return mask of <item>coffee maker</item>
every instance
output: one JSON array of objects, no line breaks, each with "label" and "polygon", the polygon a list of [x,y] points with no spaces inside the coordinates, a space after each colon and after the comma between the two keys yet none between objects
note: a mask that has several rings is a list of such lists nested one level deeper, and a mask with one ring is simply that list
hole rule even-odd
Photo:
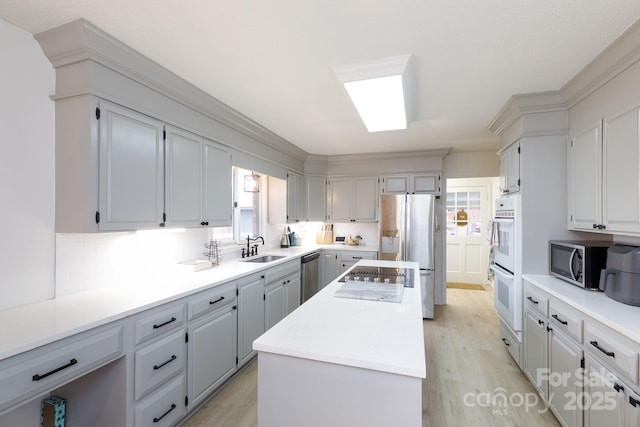
[{"label": "coffee maker", "polygon": [[607,296],[622,303],[635,306],[640,306],[640,247],[615,244],[611,246],[607,252],[607,256],[606,269],[602,269],[600,280],[600,289],[604,291]]}]

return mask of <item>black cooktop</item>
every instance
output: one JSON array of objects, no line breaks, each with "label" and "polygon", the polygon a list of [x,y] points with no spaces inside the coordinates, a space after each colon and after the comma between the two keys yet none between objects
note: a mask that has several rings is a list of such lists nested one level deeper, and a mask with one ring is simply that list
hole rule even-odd
[{"label": "black cooktop", "polygon": [[384,267],[362,266],[354,266],[346,274],[339,279],[339,282],[358,281],[378,283],[395,284],[400,283],[404,285],[404,287],[413,288],[414,286],[414,270],[411,269]]}]

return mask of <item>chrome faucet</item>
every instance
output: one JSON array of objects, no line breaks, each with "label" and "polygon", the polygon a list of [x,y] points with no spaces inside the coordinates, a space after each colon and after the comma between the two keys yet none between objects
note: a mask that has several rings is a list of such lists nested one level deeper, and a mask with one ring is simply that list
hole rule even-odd
[{"label": "chrome faucet", "polygon": [[256,241],[261,240],[263,246],[265,243],[264,239],[262,236],[258,236],[252,239],[248,234],[247,236],[247,245],[246,249],[242,247],[242,258],[248,257],[249,256],[258,255],[258,246],[257,244],[252,246],[250,244],[251,241]]}]

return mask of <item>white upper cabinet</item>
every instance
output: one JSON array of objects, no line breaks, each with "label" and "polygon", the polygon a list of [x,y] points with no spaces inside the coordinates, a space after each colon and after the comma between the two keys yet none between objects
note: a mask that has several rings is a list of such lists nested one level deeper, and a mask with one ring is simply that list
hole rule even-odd
[{"label": "white upper cabinet", "polygon": [[99,230],[122,230],[157,227],[164,225],[163,217],[164,191],[164,168],[163,127],[162,123],[147,116],[107,102],[99,102],[99,213],[95,213]]},{"label": "white upper cabinet", "polygon": [[202,174],[202,138],[198,136],[167,125],[166,129],[165,156],[165,189],[166,199],[165,203],[168,225],[195,226],[200,224],[201,220],[202,189],[203,185]]},{"label": "white upper cabinet", "polygon": [[575,135],[571,139],[568,151],[568,211],[569,229],[584,230],[616,234],[629,234],[634,235],[640,233],[640,136],[639,132],[640,114],[640,106],[606,118],[599,123]]},{"label": "white upper cabinet", "polygon": [[326,178],[323,176],[304,176],[305,188],[305,217],[307,221],[326,221],[326,202],[327,198],[326,183]]},{"label": "white upper cabinet", "polygon": [[338,177],[329,179],[329,201],[328,216],[327,220],[333,222],[376,222],[376,211],[378,200],[378,177]]},{"label": "white upper cabinet", "polygon": [[602,211],[601,207],[602,193],[602,168],[601,155],[602,151],[601,132],[601,121],[593,126],[572,136],[569,142],[567,159],[568,187],[569,228],[576,229],[591,230],[596,229],[602,223]]},{"label": "white upper cabinet", "polygon": [[180,129],[166,126],[166,157],[165,161],[166,175],[165,189],[166,193],[166,222],[168,226],[196,227],[201,226],[229,226],[232,220],[232,188],[231,155],[225,147]]},{"label": "white upper cabinet", "polygon": [[516,141],[498,153],[500,157],[499,162],[499,167],[500,183],[499,190],[504,194],[514,193],[520,191],[520,142]]},{"label": "white upper cabinet", "polygon": [[305,204],[305,198],[304,191],[305,187],[304,182],[304,176],[296,172],[288,171],[287,174],[287,222],[292,223],[299,222],[305,219],[305,214],[304,210]]},{"label": "white upper cabinet", "polygon": [[204,159],[203,172],[203,179],[204,183],[203,194],[203,208],[201,225],[208,226],[230,226],[232,223],[232,161],[230,152],[226,147],[211,141],[204,139],[203,144]]},{"label": "white upper cabinet", "polygon": [[406,194],[410,192],[409,179],[409,175],[400,175],[396,176],[386,176],[382,177],[382,185],[381,192],[387,194]]},{"label": "white upper cabinet", "polygon": [[640,216],[639,205],[640,201],[639,146],[639,108],[634,108],[619,115],[604,119],[603,146],[603,219],[607,231],[624,233],[628,232],[635,233],[640,232]]},{"label": "white upper cabinet", "polygon": [[416,194],[420,193],[433,194],[440,194],[441,190],[440,183],[441,177],[440,173],[424,173],[420,174],[400,175],[382,176],[381,192],[385,194]]}]

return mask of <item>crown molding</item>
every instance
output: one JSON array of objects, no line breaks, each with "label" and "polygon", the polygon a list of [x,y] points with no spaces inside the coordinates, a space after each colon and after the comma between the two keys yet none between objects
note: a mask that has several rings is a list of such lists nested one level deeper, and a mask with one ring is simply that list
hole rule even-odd
[{"label": "crown molding", "polygon": [[441,160],[451,151],[450,147],[446,149],[402,152],[384,153],[377,153],[355,154],[341,155],[327,156],[327,160],[328,164],[349,164],[362,163],[383,160],[398,160],[422,158],[435,158]]},{"label": "crown molding", "polygon": [[[218,100],[157,63],[106,33],[85,19],[79,19],[57,27],[34,35],[49,60],[55,69],[88,60],[95,62],[138,83],[162,94],[200,113],[280,152],[302,161],[307,157],[306,152],[234,109]],[[71,94],[55,94],[57,100],[63,97]]]},{"label": "crown molding", "polygon": [[621,35],[563,86],[560,91],[567,107],[571,108],[600,88],[640,60],[640,20],[633,24]]},{"label": "crown molding", "polygon": [[488,125],[488,129],[494,134],[499,136],[507,129],[523,116],[533,114],[557,112],[566,111],[566,107],[562,97],[559,91],[545,92],[526,94],[513,95]]}]

